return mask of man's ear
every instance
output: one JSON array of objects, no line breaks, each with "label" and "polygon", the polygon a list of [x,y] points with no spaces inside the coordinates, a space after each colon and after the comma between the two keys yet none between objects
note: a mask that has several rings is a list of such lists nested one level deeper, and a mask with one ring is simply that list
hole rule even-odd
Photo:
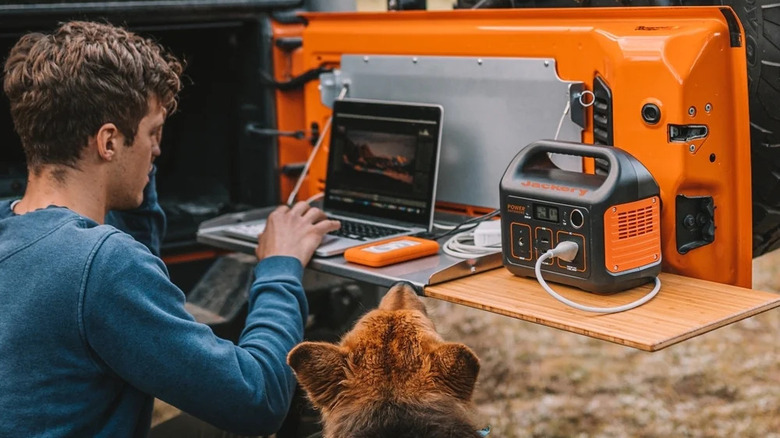
[{"label": "man's ear", "polygon": [[438,388],[464,401],[470,401],[475,386],[479,371],[479,361],[475,354],[465,345],[458,343],[444,343],[432,352],[432,364],[431,371]]},{"label": "man's ear", "polygon": [[291,350],[287,357],[287,362],[293,370],[299,382],[308,395],[313,404],[317,409],[330,408],[336,399],[340,390],[340,384],[346,377],[345,371],[346,359],[340,348],[336,345],[322,342],[303,342]]},{"label": "man's ear", "polygon": [[94,138],[96,145],[99,157],[107,161],[112,160],[116,152],[116,149],[124,139],[117,127],[112,123],[105,123],[100,128]]}]

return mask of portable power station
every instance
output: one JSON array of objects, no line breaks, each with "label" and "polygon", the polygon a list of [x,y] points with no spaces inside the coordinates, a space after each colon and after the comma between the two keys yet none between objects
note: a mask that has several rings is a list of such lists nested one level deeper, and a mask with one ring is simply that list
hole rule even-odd
[{"label": "portable power station", "polygon": [[[635,287],[656,277],[661,272],[660,189],[652,175],[640,162],[628,153],[615,147],[544,140],[532,143],[521,150],[509,165],[500,183],[501,217],[503,264],[515,275],[535,277],[535,263],[542,255],[565,240],[577,243],[578,250],[572,261],[550,257],[542,262],[541,271],[548,280],[593,292],[610,293]],[[561,169],[554,164],[548,153],[564,154],[596,159],[607,166],[606,174],[586,173]]]}]

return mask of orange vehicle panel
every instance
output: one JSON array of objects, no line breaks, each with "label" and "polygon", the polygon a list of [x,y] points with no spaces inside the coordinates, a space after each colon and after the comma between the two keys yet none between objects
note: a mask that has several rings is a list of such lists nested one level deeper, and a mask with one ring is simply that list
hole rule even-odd
[{"label": "orange vehicle panel", "polygon": [[[612,91],[614,145],[628,151],[646,166],[660,185],[662,203],[661,220],[661,240],[664,271],[746,287],[751,287],[751,219],[750,153],[747,78],[744,44],[732,44],[732,37],[744,38],[738,21],[727,22],[731,9],[715,7],[602,8],[420,11],[389,13],[333,13],[305,14],[308,23],[303,32],[302,70],[328,65],[338,65],[343,54],[555,58],[558,76],[565,81],[582,81],[591,90],[596,74],[605,80]],[[675,197],[679,194],[714,197],[716,236],[715,241],[684,254],[678,253],[675,238]],[[321,103],[316,81],[305,86],[304,97],[306,127],[314,121],[324,127],[330,110]],[[709,126],[709,135],[704,139],[681,144],[668,141],[667,124],[700,124]],[[308,185],[311,192],[323,186],[327,148],[315,159]],[[645,123],[640,115],[643,104],[654,103],[661,108],[662,118],[655,126]],[[582,138],[584,144],[594,141],[590,108]]]},{"label": "orange vehicle panel", "polygon": [[[307,159],[312,149],[310,138],[312,134],[311,127],[306,120],[304,109],[304,94],[303,89],[284,90],[277,90],[275,94],[277,114],[277,129],[281,131],[303,131],[308,135],[303,139],[282,136],[278,137],[278,157],[280,169],[287,165],[303,164]],[[304,73],[306,69],[303,65],[303,48],[298,48],[291,50],[285,50],[273,43],[272,48],[272,58],[274,79],[279,82],[287,81]],[[283,24],[272,22],[272,32],[274,41],[280,38],[301,37],[304,28],[304,24]],[[279,183],[281,202],[286,202],[298,178],[297,174],[286,175],[280,172]],[[322,190],[317,184],[303,184],[296,199],[306,199]]]}]

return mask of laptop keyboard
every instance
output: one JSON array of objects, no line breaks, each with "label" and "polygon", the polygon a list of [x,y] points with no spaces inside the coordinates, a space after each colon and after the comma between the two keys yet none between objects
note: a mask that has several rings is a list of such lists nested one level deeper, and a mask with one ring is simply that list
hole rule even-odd
[{"label": "laptop keyboard", "polygon": [[[341,223],[341,229],[328,233],[330,235],[344,237],[363,241],[375,239],[390,235],[402,233],[407,230],[402,229],[369,224],[347,220],[342,218],[337,218]],[[259,234],[263,232],[266,225],[264,221],[259,223],[240,223],[232,225],[224,230],[231,235],[246,238],[252,240],[256,239]]]},{"label": "laptop keyboard", "polygon": [[393,228],[351,221],[339,218],[341,225],[341,229],[328,233],[331,235],[345,237],[357,240],[369,240],[400,233],[404,231],[403,229]]}]

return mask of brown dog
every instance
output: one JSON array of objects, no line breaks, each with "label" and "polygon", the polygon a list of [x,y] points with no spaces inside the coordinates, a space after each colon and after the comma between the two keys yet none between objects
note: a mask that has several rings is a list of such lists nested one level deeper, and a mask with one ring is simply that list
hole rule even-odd
[{"label": "brown dog", "polygon": [[376,309],[364,315],[342,339],[339,345],[319,342],[302,342],[288,354],[288,362],[313,404],[322,414],[324,438],[481,437],[469,419],[471,397],[479,370],[479,362],[474,353],[463,344],[443,342],[427,315],[425,307],[410,285],[399,283],[392,287]]}]

